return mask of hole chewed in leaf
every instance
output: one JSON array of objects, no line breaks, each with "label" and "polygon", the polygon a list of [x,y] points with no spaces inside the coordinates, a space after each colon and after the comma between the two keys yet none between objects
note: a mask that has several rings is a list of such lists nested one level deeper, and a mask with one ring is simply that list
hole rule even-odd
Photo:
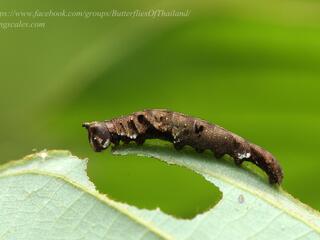
[{"label": "hole chewed in leaf", "polygon": [[[209,182],[202,176],[187,168],[170,164],[148,157],[138,156],[130,154],[125,156],[117,155],[101,155],[95,154],[95,157],[90,157],[88,172],[91,180],[100,192],[105,194],[116,201],[135,206],[141,209],[146,209],[153,210],[158,208],[165,213],[174,216],[175,218],[190,219],[213,208],[222,199],[222,194],[216,186]],[[118,149],[122,149],[120,145]]]}]

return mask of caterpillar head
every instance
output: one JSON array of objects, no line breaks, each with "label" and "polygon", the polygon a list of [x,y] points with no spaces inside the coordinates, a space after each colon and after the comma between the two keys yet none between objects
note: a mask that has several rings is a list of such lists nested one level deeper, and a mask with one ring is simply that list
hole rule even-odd
[{"label": "caterpillar head", "polygon": [[89,141],[94,151],[99,152],[100,152],[105,149],[109,146],[111,142],[110,139],[111,136],[106,126],[103,122],[92,122],[90,123],[83,123],[82,126],[85,127],[88,131],[88,133]]}]

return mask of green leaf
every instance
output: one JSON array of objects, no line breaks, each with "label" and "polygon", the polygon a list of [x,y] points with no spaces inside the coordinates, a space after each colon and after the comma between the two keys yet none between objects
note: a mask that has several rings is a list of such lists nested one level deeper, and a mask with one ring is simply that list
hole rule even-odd
[{"label": "green leaf", "polygon": [[19,161],[8,163],[0,168],[0,239],[251,239],[320,239],[320,217],[319,213],[302,204],[280,189],[271,186],[258,176],[227,161],[214,160],[211,155],[190,153],[185,151],[179,152],[163,146],[149,146],[139,147],[130,145],[115,150],[115,154],[136,154],[158,158],[170,164],[175,164],[187,167],[202,175],[210,182],[218,186],[223,193],[223,197],[217,205],[208,211],[190,220],[178,219],[163,213],[159,209],[153,210],[138,209],[133,206],[116,202],[98,192],[88,178],[86,172],[87,161],[78,158],[65,151],[45,151],[31,155]]}]

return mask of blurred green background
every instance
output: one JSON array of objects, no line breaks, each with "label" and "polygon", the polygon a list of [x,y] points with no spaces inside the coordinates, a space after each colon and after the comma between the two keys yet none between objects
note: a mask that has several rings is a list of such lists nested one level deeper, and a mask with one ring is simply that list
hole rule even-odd
[{"label": "blurred green background", "polygon": [[1,131],[0,140],[1,162],[19,158],[32,152],[32,149],[69,149],[75,155],[89,158],[89,175],[100,191],[117,200],[148,209],[159,207],[166,212],[181,217],[191,217],[213,205],[217,193],[203,178],[186,169],[170,166],[153,159],[129,156],[113,156],[110,152],[94,153],[88,144],[85,130],[81,128],[81,122],[107,119],[147,108],[166,108],[196,116],[218,124],[266,148],[278,158],[285,171],[283,186],[289,193],[316,209],[320,209],[319,141],[320,137],[320,24],[320,3],[316,1],[218,1],[85,1],[70,2],[60,1],[15,1],[3,0],[0,4],[0,10],[42,11],[66,9],[70,11],[147,10],[156,8],[170,10],[192,10],[189,17],[132,18],[128,17],[84,18],[73,18],[57,17],[32,19],[25,17],[0,18],[0,22],[27,21],[47,22],[45,29],[0,29],[1,74],[0,117]]}]

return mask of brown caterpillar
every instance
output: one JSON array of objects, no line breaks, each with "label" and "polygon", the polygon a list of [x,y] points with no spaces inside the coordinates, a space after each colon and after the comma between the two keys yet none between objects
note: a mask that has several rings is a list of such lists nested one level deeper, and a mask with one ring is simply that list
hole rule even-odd
[{"label": "brown caterpillar", "polygon": [[247,141],[241,137],[217,125],[209,123],[203,120],[167,110],[157,109],[144,110],[130,115],[117,118],[108,121],[85,123],[83,125],[88,131],[89,137],[89,141],[94,150],[99,152],[107,148],[111,143],[118,145],[120,141],[127,143],[134,141],[138,144],[143,144],[146,139],[160,139],[172,142],[177,150],[186,145],[193,147],[198,152],[202,152],[207,149],[212,150],[216,158],[220,158],[226,154],[230,155],[238,166],[244,161],[252,162],[266,172],[269,177],[270,184],[280,184],[283,178],[283,173],[279,164],[272,154],[260,147]]}]

